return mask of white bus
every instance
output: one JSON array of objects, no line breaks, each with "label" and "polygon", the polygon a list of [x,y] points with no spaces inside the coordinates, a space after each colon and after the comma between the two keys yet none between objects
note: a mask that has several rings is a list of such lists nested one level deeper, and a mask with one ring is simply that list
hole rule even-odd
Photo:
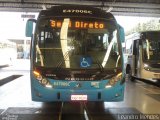
[{"label": "white bus", "polygon": [[8,40],[0,40],[0,67],[2,67],[6,66],[11,65],[13,60],[16,59],[17,51],[16,43],[12,42]]},{"label": "white bus", "polygon": [[126,74],[128,74],[130,79],[131,79],[133,82],[135,78],[138,79],[155,81],[160,82],[160,31],[147,31],[143,32],[135,33],[126,37],[125,48],[125,54],[127,57],[127,63],[125,64],[126,70]]}]

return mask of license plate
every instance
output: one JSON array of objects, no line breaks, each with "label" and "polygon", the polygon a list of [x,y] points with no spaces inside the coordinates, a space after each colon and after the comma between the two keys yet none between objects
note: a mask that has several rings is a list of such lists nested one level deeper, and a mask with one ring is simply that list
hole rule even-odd
[{"label": "license plate", "polygon": [[87,95],[71,95],[71,100],[74,101],[87,100]]}]

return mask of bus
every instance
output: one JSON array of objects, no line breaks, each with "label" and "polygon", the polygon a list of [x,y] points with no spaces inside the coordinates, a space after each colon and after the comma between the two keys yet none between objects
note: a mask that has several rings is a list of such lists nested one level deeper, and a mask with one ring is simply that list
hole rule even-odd
[{"label": "bus", "polygon": [[127,54],[126,73],[127,74],[128,74],[130,79],[133,81],[136,79],[140,79],[145,80],[155,81],[155,82],[160,80],[160,31],[144,31],[142,32],[134,33],[126,37],[125,48],[125,53]]},{"label": "bus", "polygon": [[121,44],[124,40],[124,30],[121,26],[117,24],[116,20],[113,15],[102,10],[101,9],[88,6],[72,5],[62,5],[58,6],[54,6],[46,10],[42,10],[39,14],[37,20],[33,19],[29,19],[26,24],[26,28],[25,33],[27,37],[31,37],[31,69],[30,73],[31,85],[32,100],[35,101],[49,102],[54,101],[122,101],[124,97],[124,91],[125,83],[123,67],[123,63],[122,44]]},{"label": "bus", "polygon": [[0,68],[5,67],[13,64],[11,63],[16,59],[17,51],[16,43],[10,41],[5,39],[6,40],[1,39],[0,42]]}]

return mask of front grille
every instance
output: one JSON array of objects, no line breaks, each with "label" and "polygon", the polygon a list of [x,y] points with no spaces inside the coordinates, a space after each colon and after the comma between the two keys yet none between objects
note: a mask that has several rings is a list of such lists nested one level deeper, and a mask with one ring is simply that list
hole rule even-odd
[{"label": "front grille", "polygon": [[76,78],[72,77],[74,78],[68,77],[66,78],[65,79],[65,80],[69,80],[82,81],[87,81],[94,80],[94,78]]}]

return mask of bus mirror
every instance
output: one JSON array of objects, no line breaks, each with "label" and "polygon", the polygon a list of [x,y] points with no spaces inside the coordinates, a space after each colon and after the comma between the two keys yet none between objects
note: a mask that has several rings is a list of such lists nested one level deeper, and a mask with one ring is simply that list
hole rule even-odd
[{"label": "bus mirror", "polygon": [[33,28],[33,23],[36,23],[36,20],[34,19],[29,19],[26,24],[25,35],[27,37],[31,37],[32,36]]},{"label": "bus mirror", "polygon": [[123,27],[119,25],[120,37],[121,43],[125,42],[125,37],[124,28]]}]

